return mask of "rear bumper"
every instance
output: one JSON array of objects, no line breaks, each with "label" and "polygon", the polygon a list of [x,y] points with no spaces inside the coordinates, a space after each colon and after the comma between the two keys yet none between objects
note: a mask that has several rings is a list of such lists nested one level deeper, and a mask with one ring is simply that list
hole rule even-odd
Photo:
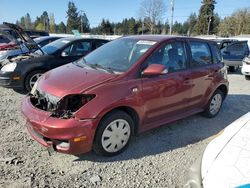
[{"label": "rear bumper", "polygon": [[23,99],[22,104],[22,112],[27,122],[26,126],[29,133],[35,140],[47,148],[52,147],[57,151],[63,153],[72,154],[76,154],[85,153],[91,151],[95,132],[94,128],[98,121],[96,119],[78,120],[73,118],[71,119],[60,119],[51,117],[49,112],[43,111],[34,107],[31,103],[28,96]]},{"label": "rear bumper", "polygon": [[242,66],[242,60],[228,60],[224,59],[224,62],[226,66]]},{"label": "rear bumper", "polygon": [[20,77],[20,74],[13,72],[4,72],[0,71],[0,86],[8,88],[21,88],[19,89],[23,88],[23,79],[21,75]]}]

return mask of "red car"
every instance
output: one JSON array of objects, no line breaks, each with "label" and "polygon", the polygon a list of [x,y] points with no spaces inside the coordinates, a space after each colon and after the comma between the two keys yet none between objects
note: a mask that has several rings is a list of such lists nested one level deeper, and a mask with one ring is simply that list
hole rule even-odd
[{"label": "red car", "polygon": [[220,52],[215,42],[198,39],[182,37],[156,36],[131,36],[118,39],[106,44],[79,60],[50,71],[44,74],[35,85],[30,94],[23,99],[22,106],[22,112],[27,120],[27,128],[33,138],[46,147],[50,147],[59,152],[74,154],[89,152],[93,149],[96,153],[108,156],[113,156],[123,151],[127,146],[132,136],[182,118],[201,112],[208,117],[213,117],[217,115],[228,92],[227,72],[222,61]]}]

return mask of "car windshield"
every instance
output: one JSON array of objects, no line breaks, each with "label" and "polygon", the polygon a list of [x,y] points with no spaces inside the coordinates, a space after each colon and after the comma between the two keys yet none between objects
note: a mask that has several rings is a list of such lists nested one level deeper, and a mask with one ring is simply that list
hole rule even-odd
[{"label": "car windshield", "polygon": [[101,68],[108,70],[113,73],[118,72],[120,73],[125,72],[144,54],[157,42],[154,41],[142,40],[126,38],[121,38],[123,39],[118,39],[108,43],[102,46],[91,53],[84,58],[77,62],[79,65],[79,63],[83,63],[88,65],[92,67]]},{"label": "car windshield", "polygon": [[[66,44],[70,42],[69,40],[65,39],[61,39],[57,40],[53,42],[48,44],[41,48],[43,52],[44,52],[49,55],[53,54],[54,53],[58,50],[64,48],[62,47],[66,46]],[[37,50],[36,53],[41,53],[41,51],[39,50]]]}]

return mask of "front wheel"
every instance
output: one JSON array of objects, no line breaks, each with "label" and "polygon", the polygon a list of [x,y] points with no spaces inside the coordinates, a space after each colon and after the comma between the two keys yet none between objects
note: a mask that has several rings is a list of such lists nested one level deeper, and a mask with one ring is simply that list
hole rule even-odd
[{"label": "front wheel", "polygon": [[118,154],[125,150],[133,134],[134,127],[134,123],[131,117],[126,113],[122,111],[117,111],[112,112],[105,117],[100,123],[96,133],[94,142],[93,149],[96,153],[105,156],[113,156]]},{"label": "front wheel", "polygon": [[40,70],[36,70],[38,71],[33,71],[26,76],[25,83],[25,88],[29,93],[36,82],[39,78],[40,77],[41,77],[44,72],[45,71]]},{"label": "front wheel", "polygon": [[210,118],[215,117],[219,112],[221,108],[222,103],[224,98],[224,94],[220,90],[216,90],[212,97],[210,99],[205,110],[204,109],[203,115]]}]

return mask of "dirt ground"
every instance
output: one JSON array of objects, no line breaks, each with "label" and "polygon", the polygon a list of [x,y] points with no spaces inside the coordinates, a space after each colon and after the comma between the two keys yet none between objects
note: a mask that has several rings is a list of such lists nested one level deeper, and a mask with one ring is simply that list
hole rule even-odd
[{"label": "dirt ground", "polygon": [[79,156],[68,155],[56,153],[49,157],[47,150],[31,138],[27,133],[25,127],[25,122],[22,117],[20,111],[20,106],[22,95],[15,92],[9,89],[0,88],[0,187],[14,187],[18,188],[25,187],[112,187],[182,187],[185,182],[188,169],[200,154],[209,142],[212,136],[216,134],[232,122],[250,110],[250,81],[245,80],[244,76],[239,74],[229,74],[230,87],[230,91],[218,116],[212,119],[208,119],[203,117],[198,114],[148,132],[134,138],[127,150],[123,153],[115,157],[109,158],[101,157],[91,153]]}]

